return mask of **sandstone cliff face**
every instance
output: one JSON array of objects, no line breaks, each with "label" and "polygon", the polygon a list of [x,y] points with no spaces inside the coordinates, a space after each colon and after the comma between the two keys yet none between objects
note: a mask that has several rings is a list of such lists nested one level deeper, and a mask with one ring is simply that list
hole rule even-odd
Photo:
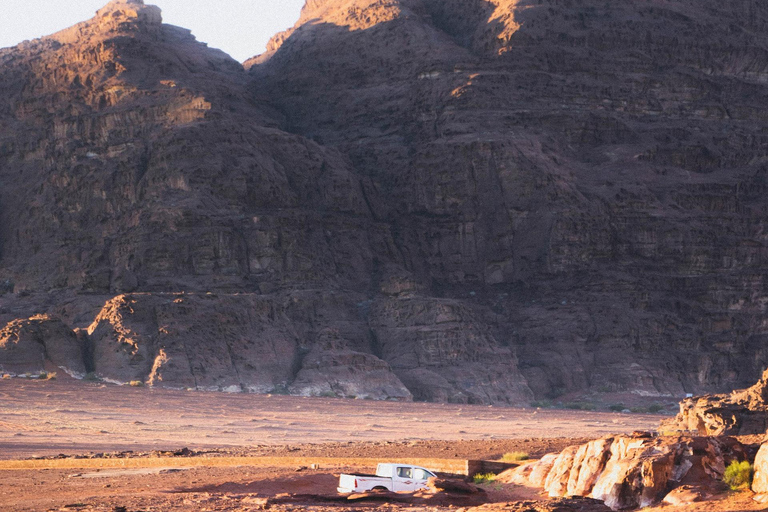
[{"label": "sandstone cliff face", "polygon": [[[5,100],[2,131],[8,149],[3,153],[3,262],[18,292],[62,288],[95,293],[141,290],[177,290],[242,289],[256,281],[310,281],[338,274],[327,265],[336,257],[346,269],[342,279],[366,270],[365,253],[356,258],[341,258],[323,233],[358,231],[371,221],[360,180],[338,154],[273,128],[274,124],[248,96],[246,80],[240,65],[218,51],[205,48],[185,30],[161,24],[158,8],[134,2],[112,2],[92,20],[52,36],[3,52],[2,80],[16,90]],[[289,246],[292,257],[282,257]],[[318,235],[305,237],[306,229]]]},{"label": "sandstone cliff face", "polygon": [[761,3],[680,2],[649,5],[610,2],[393,0],[389,2],[308,2],[296,27],[274,39],[270,52],[247,63],[261,97],[272,97],[292,130],[347,153],[358,171],[374,180],[387,200],[376,216],[393,224],[398,263],[428,283],[426,293],[468,302],[493,313],[490,324],[503,344],[514,347],[525,381],[537,397],[587,389],[673,396],[747,386],[766,366],[764,313],[765,291],[765,168],[762,159],[766,56],[760,50],[768,13]]},{"label": "sandstone cliff face", "polygon": [[79,330],[86,352],[83,365],[108,379],[178,387],[487,403],[520,403],[570,392],[623,391],[669,396],[745,387],[768,365],[765,321],[765,113],[768,60],[762,51],[768,8],[752,0],[728,7],[713,1],[654,4],[509,0],[308,0],[296,27],[274,38],[267,53],[241,65],[177,27],[163,25],[160,10],[137,0],[114,0],[89,21],[48,37],[0,52],[0,237],[0,322],[46,313]]},{"label": "sandstone cliff face", "polygon": [[652,438],[649,434],[603,438],[580,446],[569,447],[562,452],[502,473],[498,478],[506,482],[544,488],[550,497],[573,496],[586,496],[600,500],[613,510],[629,510],[651,506],[661,501],[670,502],[681,499],[685,494],[676,490],[686,490],[689,497],[697,501],[708,495],[720,492],[725,488],[722,479],[726,466],[734,461],[743,461],[749,459],[746,447],[733,438],[685,437],[672,437]]},{"label": "sandstone cliff face", "polygon": [[411,393],[392,373],[388,364],[372,354],[367,330],[352,311],[346,310],[345,298],[334,293],[306,292],[302,293],[268,295],[168,294],[139,294],[121,295],[107,303],[88,330],[93,347],[93,356],[98,376],[119,382],[141,381],[153,386],[266,393],[285,393],[289,391],[299,395],[402,400],[412,400]]},{"label": "sandstone cliff face", "polygon": [[[422,298],[419,312],[393,298],[420,290],[417,280],[399,264],[392,226],[378,217],[384,201],[374,180],[359,174],[344,153],[282,130],[283,114],[252,95],[252,81],[239,64],[197,42],[187,31],[162,24],[159,9],[139,1],[112,1],[91,20],[57,34],[1,52],[0,82],[12,92],[2,103],[1,217],[2,273],[8,284],[2,313],[6,321],[38,310],[51,311],[84,332],[94,373],[108,380],[190,388],[347,396],[410,400],[413,392],[426,399],[505,403],[527,401],[533,396],[517,370],[514,351],[495,338],[486,324],[474,325],[464,305],[452,304],[461,314],[425,337],[429,321],[445,307],[440,299]],[[398,358],[410,350],[430,355],[403,364]],[[425,333],[405,332],[416,320],[424,325]],[[489,370],[481,363],[497,354],[502,355]],[[404,329],[390,341],[388,329]],[[459,378],[465,364],[472,377]],[[422,310],[436,311],[421,320]]]}]

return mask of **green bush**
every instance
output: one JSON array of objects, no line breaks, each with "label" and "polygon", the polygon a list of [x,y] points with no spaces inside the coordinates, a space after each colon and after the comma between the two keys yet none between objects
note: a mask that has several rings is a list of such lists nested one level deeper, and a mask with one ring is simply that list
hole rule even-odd
[{"label": "green bush", "polygon": [[726,468],[723,479],[724,481],[732,490],[738,490],[747,488],[751,486],[753,474],[753,466],[747,461],[737,462],[739,461],[734,461]]},{"label": "green bush", "polygon": [[503,455],[501,460],[507,462],[512,462],[528,460],[530,457],[528,453],[524,452],[508,452]]},{"label": "green bush", "polygon": [[665,407],[660,404],[658,404],[654,403],[648,407],[648,411],[651,413],[657,413],[663,410],[664,408]]},{"label": "green bush", "polygon": [[620,412],[627,408],[624,404],[618,403],[620,404],[613,404],[609,406],[609,410],[616,412]]},{"label": "green bush", "polygon": [[490,483],[494,481],[496,477],[496,475],[492,473],[481,473],[474,475],[473,480],[475,484],[486,484]]},{"label": "green bush", "polygon": [[538,401],[534,401],[530,402],[531,407],[538,408],[552,408],[553,404],[551,400],[536,400]]}]

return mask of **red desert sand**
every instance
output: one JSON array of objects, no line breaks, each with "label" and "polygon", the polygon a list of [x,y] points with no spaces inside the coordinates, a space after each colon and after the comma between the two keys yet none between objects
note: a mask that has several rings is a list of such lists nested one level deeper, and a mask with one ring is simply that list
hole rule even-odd
[{"label": "red desert sand", "polygon": [[[17,379],[0,380],[3,413],[0,422],[0,465],[3,484],[0,488],[0,510],[12,512],[63,510],[108,511],[247,511],[268,508],[276,510],[328,510],[351,506],[334,492],[340,471],[369,471],[377,460],[428,460],[447,468],[470,459],[499,459],[506,452],[525,452],[533,458],[602,435],[652,429],[660,422],[657,415],[392,402],[193,392],[55,380],[46,382]],[[354,503],[355,508],[417,507],[425,511],[483,504],[484,509],[510,502],[547,500],[535,490],[507,484],[488,484],[484,497],[437,501],[421,498]],[[663,510],[762,510],[745,492],[687,508],[680,507]]]}]

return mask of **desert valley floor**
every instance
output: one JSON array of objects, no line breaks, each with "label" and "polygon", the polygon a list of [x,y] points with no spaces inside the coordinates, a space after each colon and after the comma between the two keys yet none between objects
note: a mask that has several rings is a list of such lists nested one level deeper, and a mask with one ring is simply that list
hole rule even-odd
[{"label": "desert valley floor", "polygon": [[[488,484],[484,498],[463,501],[344,502],[334,492],[339,472],[371,470],[376,461],[397,460],[436,464],[448,468],[469,459],[497,460],[506,452],[523,451],[535,458],[569,445],[609,434],[655,429],[661,416],[547,409],[408,403],[177,391],[58,380],[44,382],[21,379],[0,380],[1,413],[0,424],[0,509],[5,512],[71,510],[120,512],[195,511],[308,510],[367,510],[406,507],[412,510],[432,510],[479,506],[511,510],[534,510],[504,504],[526,500],[546,500],[537,490],[506,484]],[[737,493],[684,510],[762,510],[746,493]]]}]

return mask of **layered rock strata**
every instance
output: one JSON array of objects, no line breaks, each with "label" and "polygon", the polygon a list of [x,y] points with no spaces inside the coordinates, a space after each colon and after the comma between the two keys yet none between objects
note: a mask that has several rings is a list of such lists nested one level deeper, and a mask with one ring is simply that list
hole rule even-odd
[{"label": "layered rock strata", "polygon": [[419,276],[429,292],[476,303],[497,314],[491,322],[515,350],[528,386],[539,397],[577,391],[633,391],[646,395],[683,397],[685,393],[719,392],[749,385],[768,364],[764,350],[765,203],[762,141],[765,56],[755,54],[765,35],[748,29],[726,32],[713,27],[766,27],[767,9],[757,1],[742,2],[737,9],[714,1],[645,4],[607,2],[509,1],[360,0],[353,2],[307,2],[297,26],[273,39],[269,52],[246,63],[261,97],[270,97],[287,116],[289,129],[347,153],[360,173],[374,179],[388,202],[376,214],[396,227],[397,262]]},{"label": "layered rock strata", "polygon": [[[91,20],[50,36],[0,52],[0,326],[44,315],[60,320],[84,348],[81,367],[113,381],[141,380],[153,385],[461,402],[518,404],[568,393],[629,392],[655,397],[720,392],[750,385],[767,365],[766,338],[765,136],[767,7],[755,0],[732,6],[709,0],[657,4],[550,0],[311,0],[295,27],[273,39],[268,52],[242,65],[197,41],[187,30],[163,24],[160,10],[139,0],[113,0]],[[17,365],[9,350],[0,351],[0,367]]]},{"label": "layered rock strata", "polygon": [[733,438],[722,437],[718,438],[702,437],[675,438],[671,437],[654,438],[650,436],[635,435],[610,437],[593,441],[584,445],[568,447],[558,455],[549,455],[539,460],[500,474],[502,481],[543,488],[552,497],[573,496],[587,496],[602,501],[614,511],[647,507],[658,503],[671,491],[682,486],[688,489],[696,488],[702,496],[723,490],[722,478],[726,467],[733,461],[747,460],[746,448]]}]

